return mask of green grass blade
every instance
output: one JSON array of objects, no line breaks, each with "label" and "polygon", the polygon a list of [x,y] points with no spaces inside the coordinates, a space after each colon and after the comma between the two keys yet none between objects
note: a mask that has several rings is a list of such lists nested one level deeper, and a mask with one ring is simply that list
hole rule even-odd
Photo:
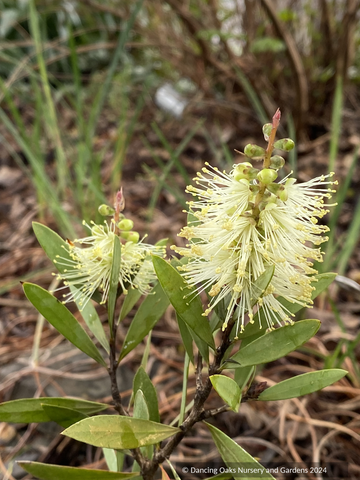
[{"label": "green grass blade", "polygon": [[329,151],[329,172],[334,171],[336,158],[338,152],[338,148],[339,140],[341,132],[342,114],[343,100],[343,78],[339,75],[337,75],[336,80],[336,84],[334,100],[332,113],[331,128],[330,153]]},{"label": "green grass blade", "polygon": [[61,197],[65,196],[67,177],[67,164],[56,115],[55,105],[52,98],[50,85],[44,59],[40,33],[40,28],[38,15],[33,0],[31,0],[29,4],[29,11],[30,29],[35,45],[36,54],[46,105],[43,111],[47,118],[47,126],[50,137],[54,140],[56,155],[56,160],[57,178],[60,195]]}]

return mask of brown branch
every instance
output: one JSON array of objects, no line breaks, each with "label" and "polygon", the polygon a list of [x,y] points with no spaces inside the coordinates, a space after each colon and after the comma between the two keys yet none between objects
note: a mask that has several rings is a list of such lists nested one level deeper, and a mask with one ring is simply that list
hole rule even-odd
[{"label": "brown branch", "polygon": [[174,435],[163,448],[155,452],[154,456],[152,460],[148,460],[143,464],[141,472],[144,480],[152,480],[159,465],[165,461],[171,454],[184,437],[187,432],[198,422],[206,418],[206,411],[204,407],[205,402],[209,396],[212,389],[212,384],[210,380],[210,376],[221,372],[221,366],[225,354],[231,344],[230,335],[235,322],[230,321],[223,333],[221,345],[216,349],[215,358],[213,364],[209,365],[209,374],[204,385],[201,379],[202,360],[199,354],[197,369],[196,394],[195,394],[194,405],[189,415],[185,420],[180,427],[181,431]]},{"label": "brown branch", "polygon": [[[108,371],[111,383],[111,392],[114,404],[115,410],[122,416],[127,416],[129,415],[123,406],[121,397],[120,392],[118,386],[116,374],[118,366],[118,362],[116,358],[116,341],[117,325],[115,321],[113,321],[112,328],[112,334],[109,342],[110,348],[109,363],[109,367]],[[140,466],[144,465],[147,459],[144,457],[139,448],[135,448],[130,450],[134,459],[135,459]]]}]

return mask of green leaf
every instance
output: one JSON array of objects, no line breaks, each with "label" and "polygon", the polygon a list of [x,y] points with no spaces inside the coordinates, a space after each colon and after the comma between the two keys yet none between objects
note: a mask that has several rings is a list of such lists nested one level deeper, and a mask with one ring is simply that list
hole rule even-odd
[{"label": "green leaf", "polygon": [[[270,332],[255,340],[251,343],[240,349],[231,359],[236,361],[242,366],[256,365],[270,362],[282,357],[295,350],[315,335],[320,326],[320,321],[311,319],[299,321],[292,325],[284,326]],[[236,364],[231,363],[228,368],[238,368]]]},{"label": "green leaf", "polygon": [[116,235],[114,235],[113,257],[112,262],[112,266],[111,270],[109,291],[108,298],[108,319],[110,330],[110,335],[113,336],[113,331],[112,327],[114,320],[114,314],[116,302],[118,295],[119,278],[121,259],[121,245],[120,238]]},{"label": "green leaf", "polygon": [[95,308],[90,300],[84,305],[80,305],[79,298],[75,293],[77,290],[74,286],[70,286],[70,290],[75,294],[73,298],[77,298],[76,303],[79,310],[85,322],[89,329],[105,350],[109,355],[110,351],[109,343],[104,330],[103,326]]},{"label": "green leaf", "polygon": [[[269,479],[276,480],[273,476],[268,473],[264,467],[232,439],[215,427],[205,422],[209,430],[223,460],[228,467],[235,479],[237,478],[249,480],[250,478],[240,470],[243,468],[246,470],[250,468],[254,471],[256,468],[256,479]],[[251,476],[255,475],[253,472]]]},{"label": "green leaf", "polygon": [[169,304],[169,301],[160,284],[158,283],[148,295],[142,303],[137,311],[135,316],[131,323],[124,341],[124,344],[120,354],[120,360],[122,359],[140,343],[154,326],[164,313]]},{"label": "green leaf", "polygon": [[271,281],[273,277],[275,269],[275,265],[273,265],[265,269],[265,270],[255,281],[253,284],[253,288],[252,291],[255,296],[250,299],[252,308],[258,301],[259,297],[262,297]]},{"label": "green leaf", "polygon": [[177,313],[192,330],[213,349],[215,349],[214,341],[210,327],[209,321],[203,315],[203,311],[200,298],[194,289],[191,290],[177,270],[165,260],[159,257],[153,256],[153,262],[156,273],[161,284],[170,301],[174,307]]},{"label": "green leaf", "polygon": [[249,366],[243,367],[239,367],[235,369],[234,379],[239,386],[241,390],[242,391],[247,384],[249,380],[255,372],[255,367],[253,366]]},{"label": "green leaf", "polygon": [[[149,408],[143,392],[140,389],[136,391],[135,397],[133,414],[133,418],[137,418],[145,420],[149,420]],[[152,458],[153,452],[153,445],[146,445],[148,446],[141,447],[140,450],[144,456],[148,458]],[[140,471],[140,465],[137,464],[137,462],[134,462],[132,471]]]},{"label": "green leaf", "polygon": [[69,408],[56,406],[43,403],[42,408],[52,421],[54,421],[63,427],[66,428],[75,423],[87,417],[88,416],[80,412]]},{"label": "green leaf", "polygon": [[125,296],[124,301],[122,305],[120,314],[119,318],[119,322],[123,320],[132,309],[141,296],[141,292],[138,289],[130,288],[129,287],[128,292]]},{"label": "green leaf", "polygon": [[149,411],[149,419],[156,422],[160,422],[160,417],[158,407],[158,402],[156,390],[149,377],[145,371],[143,367],[140,367],[136,373],[134,378],[133,385],[133,392],[135,396],[138,390],[141,390],[144,395]]},{"label": "green leaf", "polygon": [[49,465],[37,462],[25,461],[17,462],[24,470],[42,480],[123,480],[134,477],[138,474],[128,473],[112,472],[101,470],[86,469],[53,465]]},{"label": "green leaf", "polygon": [[281,382],[265,390],[259,395],[258,400],[268,401],[277,400],[281,400],[298,397],[304,395],[320,390],[325,387],[334,383],[345,376],[348,372],[341,369],[330,369],[326,370],[311,372],[296,376]]},{"label": "green leaf", "polygon": [[145,399],[144,393],[140,389],[136,392],[135,396],[133,418],[137,418],[147,420],[149,420],[149,411],[147,403]]},{"label": "green leaf", "polygon": [[196,332],[189,327],[189,332],[192,337],[203,359],[208,363],[209,363],[209,347],[207,343],[202,338],[198,336]]},{"label": "green leaf", "polygon": [[163,425],[156,422],[123,416],[105,415],[88,418],[83,420],[63,431],[62,434],[75,439],[95,446],[108,448],[121,449],[137,448],[142,446],[155,444],[181,431],[179,428]]},{"label": "green leaf", "polygon": [[214,388],[219,395],[230,407],[234,412],[237,412],[239,408],[241,397],[241,391],[239,387],[236,382],[232,379],[223,375],[213,375],[209,377],[212,384]]},{"label": "green leaf", "polygon": [[0,421],[19,423],[39,423],[51,421],[51,419],[47,414],[43,408],[43,404],[70,409],[88,415],[102,411],[108,408],[108,405],[101,403],[93,402],[74,398],[58,397],[42,397],[38,398],[21,399],[5,402],[0,404]]},{"label": "green leaf", "polygon": [[103,452],[105,460],[109,470],[114,472],[118,472],[122,469],[124,461],[125,456],[124,452],[111,449],[103,448]]},{"label": "green leaf", "polygon": [[56,268],[60,273],[64,273],[67,267],[61,264],[56,262],[56,257],[59,256],[71,261],[68,244],[56,233],[46,226],[41,224],[37,222],[33,222],[32,226],[37,239],[43,249],[48,257],[54,264]]},{"label": "green leaf", "polygon": [[57,299],[46,290],[36,285],[29,283],[24,283],[23,287],[25,294],[28,299],[41,314],[45,318],[67,339],[80,350],[100,364],[106,367],[106,363],[98,350],[86,332],[67,308]]},{"label": "green leaf", "polygon": [[182,339],[183,344],[192,364],[194,365],[193,343],[193,341],[189,328],[179,315],[176,315],[180,334]]}]

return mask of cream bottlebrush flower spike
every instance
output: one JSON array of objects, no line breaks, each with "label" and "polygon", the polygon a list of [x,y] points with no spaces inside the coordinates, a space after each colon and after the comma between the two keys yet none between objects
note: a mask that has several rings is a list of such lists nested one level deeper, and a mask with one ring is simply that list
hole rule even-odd
[{"label": "cream bottlebrush flower spike", "polygon": [[[317,246],[328,239],[322,235],[329,230],[327,226],[317,225],[317,218],[321,218],[328,212],[324,207],[324,199],[330,198],[333,191],[328,187],[337,183],[326,179],[334,174],[322,176],[301,184],[296,184],[296,179],[287,177],[276,184],[277,172],[286,161],[278,155],[271,156],[274,148],[289,151],[295,146],[291,139],[283,139],[275,142],[275,134],[280,121],[280,110],[276,111],[272,124],[264,125],[263,132],[268,145],[266,150],[255,145],[247,145],[244,152],[249,160],[263,159],[263,168],[258,170],[249,162],[234,165],[230,175],[208,165],[202,169],[206,176],[199,172],[195,180],[197,187],[188,186],[186,191],[199,199],[188,202],[189,212],[195,217],[195,221],[184,227],[179,235],[190,241],[186,248],[171,247],[178,253],[188,258],[188,263],[179,268],[190,286],[201,286],[201,291],[206,290],[211,298],[206,315],[224,298],[227,302],[227,313],[223,325],[224,330],[232,316],[237,323],[236,334],[243,331],[246,312],[252,324],[255,312],[261,307],[260,324],[263,316],[269,328],[273,328],[274,323],[291,322],[290,313],[276,298],[280,296],[291,302],[307,306],[312,304],[311,295],[314,288],[311,284],[315,277],[307,276],[318,273],[312,267],[314,261],[322,262],[322,251]],[[255,281],[270,266],[275,266],[273,277],[265,292],[259,290]]]},{"label": "cream bottlebrush flower spike", "polygon": [[121,189],[116,196],[115,209],[103,204],[99,208],[99,212],[104,216],[113,216],[109,225],[105,220],[103,225],[97,225],[93,222],[89,225],[83,222],[91,233],[88,237],[77,239],[72,242],[68,241],[70,259],[58,256],[54,262],[66,268],[61,273],[57,274],[58,278],[64,280],[65,287],[72,286],[77,288],[64,295],[64,303],[71,301],[77,301],[80,307],[84,307],[97,289],[103,290],[101,304],[106,302],[108,297],[113,259],[114,237],[119,236],[121,243],[121,259],[119,277],[119,283],[124,293],[127,294],[127,287],[137,288],[143,294],[148,293],[152,283],[157,279],[152,265],[151,254],[165,256],[165,247],[152,245],[143,243],[143,239],[139,240],[139,232],[132,231],[133,222],[120,213],[126,205]]}]

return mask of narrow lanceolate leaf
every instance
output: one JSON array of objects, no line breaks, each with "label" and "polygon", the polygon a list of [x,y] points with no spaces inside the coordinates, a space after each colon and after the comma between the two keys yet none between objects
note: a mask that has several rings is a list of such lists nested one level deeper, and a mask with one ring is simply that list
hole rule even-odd
[{"label": "narrow lanceolate leaf", "polygon": [[312,393],[332,384],[344,377],[348,372],[341,369],[330,369],[302,374],[281,382],[265,390],[259,395],[258,400],[268,401],[289,399]]},{"label": "narrow lanceolate leaf", "polygon": [[72,410],[76,412],[80,412],[86,415],[90,415],[104,410],[108,408],[108,405],[102,403],[92,402],[75,398],[57,397],[42,397],[38,398],[21,399],[5,402],[0,405],[0,421],[19,423],[39,423],[51,421],[51,419],[44,409],[42,404],[51,405],[57,407],[63,407]]},{"label": "narrow lanceolate leaf", "polygon": [[234,412],[237,412],[239,408],[241,397],[241,391],[239,387],[236,382],[232,379],[223,375],[213,375],[209,377],[214,388],[219,395],[230,407]]},{"label": "narrow lanceolate leaf", "polygon": [[141,296],[141,292],[137,289],[131,288],[130,287],[122,305],[120,314],[119,319],[119,321],[122,321],[132,309]]},{"label": "narrow lanceolate leaf", "polygon": [[81,412],[77,411],[64,407],[60,407],[43,403],[42,407],[51,420],[54,421],[64,428],[66,428],[75,423],[87,417],[88,416]]},{"label": "narrow lanceolate leaf", "polygon": [[270,362],[282,357],[295,350],[306,342],[316,334],[320,326],[320,321],[311,319],[299,321],[294,324],[281,327],[262,336],[239,350],[235,355],[231,357],[232,361],[238,362],[238,364],[230,362],[228,368],[236,368],[240,366],[256,365]]},{"label": "narrow lanceolate leaf", "polygon": [[54,264],[57,269],[60,273],[64,273],[64,271],[67,267],[60,263],[56,263],[57,255],[71,261],[71,257],[70,257],[67,243],[55,232],[46,226],[36,222],[33,222],[32,226],[37,239],[48,257]]},{"label": "narrow lanceolate leaf", "polygon": [[253,307],[257,303],[259,298],[263,296],[265,292],[273,277],[275,270],[275,265],[271,265],[273,266],[268,267],[256,280],[253,284],[253,293],[255,294],[254,298],[251,298],[251,306]]},{"label": "narrow lanceolate leaf", "polygon": [[145,420],[149,420],[149,409],[143,392],[139,389],[136,393],[135,396],[133,418],[143,419]]},{"label": "narrow lanceolate leaf", "polygon": [[124,461],[125,456],[124,452],[111,449],[103,448],[103,452],[105,460],[109,470],[115,472],[121,472]]},{"label": "narrow lanceolate leaf", "polygon": [[120,238],[116,235],[114,235],[114,241],[113,252],[112,265],[110,279],[110,285],[108,299],[108,317],[110,332],[112,332],[112,327],[114,320],[114,314],[119,282],[119,278],[121,258],[121,245]]},{"label": "narrow lanceolate leaf", "polygon": [[155,444],[181,431],[181,429],[151,421],[123,416],[102,415],[85,419],[66,429],[62,433],[67,436],[94,446],[101,447],[119,449],[128,449],[137,448],[142,446]]},{"label": "narrow lanceolate leaf", "polygon": [[[210,431],[213,439],[223,460],[232,474],[233,478],[236,478],[250,480],[251,477],[258,479],[270,479],[275,480],[273,476],[258,462],[232,439],[215,427],[205,422]],[[249,475],[249,471],[251,471],[252,475]]]},{"label": "narrow lanceolate leaf", "polygon": [[182,340],[183,344],[192,364],[194,365],[193,343],[193,340],[191,334],[187,325],[182,319],[181,317],[177,315],[177,318],[179,330]]},{"label": "narrow lanceolate leaf", "polygon": [[161,318],[169,304],[168,298],[165,294],[160,284],[157,284],[144,300],[137,311],[135,316],[131,323],[124,341],[124,344],[120,354],[120,360],[122,359],[140,343],[155,325],[160,318]]},{"label": "narrow lanceolate leaf", "polygon": [[158,402],[156,390],[149,377],[145,371],[143,367],[140,367],[135,375],[133,383],[133,391],[135,396],[138,390],[141,390],[143,392],[149,411],[149,419],[156,422],[160,422],[160,418],[158,406]]},{"label": "narrow lanceolate leaf", "polygon": [[23,286],[25,294],[28,299],[46,320],[47,320],[67,339],[80,350],[100,364],[106,367],[106,363],[98,350],[86,332],[67,308],[57,299],[46,290],[34,284],[24,282]]},{"label": "narrow lanceolate leaf", "polygon": [[103,326],[95,308],[90,301],[80,305],[80,296],[76,295],[77,289],[73,286],[69,286],[72,293],[78,308],[85,322],[89,329],[93,334],[108,354],[110,353],[110,349],[108,340],[105,333]]},{"label": "narrow lanceolate leaf", "polygon": [[18,463],[24,470],[41,480],[125,480],[137,476],[137,474],[131,473],[111,472],[102,470],[98,470],[78,468],[44,464],[43,463],[22,461]]},{"label": "narrow lanceolate leaf", "polygon": [[156,273],[160,282],[170,301],[174,307],[177,313],[192,330],[212,348],[215,349],[214,341],[208,320],[203,315],[203,311],[201,301],[195,290],[190,289],[182,277],[175,268],[162,258],[153,256],[153,262]]}]

